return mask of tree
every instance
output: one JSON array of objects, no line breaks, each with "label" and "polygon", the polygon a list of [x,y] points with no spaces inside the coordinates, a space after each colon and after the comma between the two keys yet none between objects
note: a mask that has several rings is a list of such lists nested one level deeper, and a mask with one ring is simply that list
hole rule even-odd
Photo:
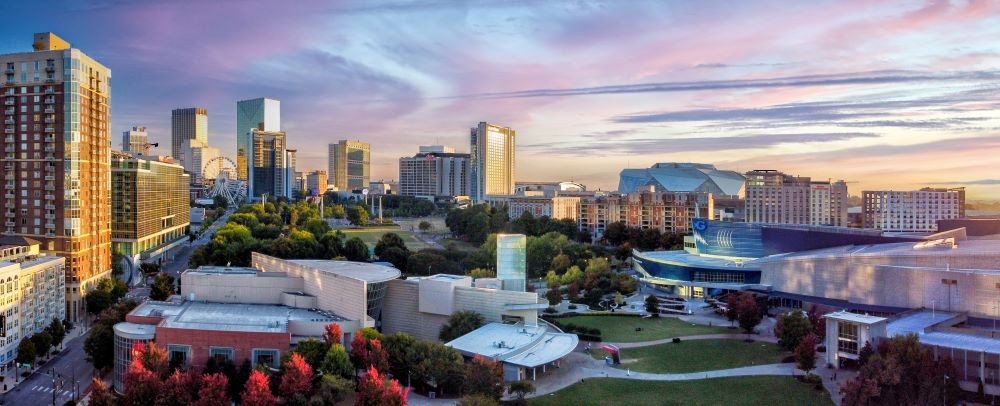
[{"label": "tree", "polygon": [[755,328],[760,322],[763,316],[759,309],[757,302],[753,294],[746,292],[742,292],[737,295],[730,297],[731,302],[728,306],[735,316],[735,319],[746,334],[752,334]]},{"label": "tree", "polygon": [[562,295],[560,289],[561,289],[560,285],[557,283],[550,287],[545,296],[548,301],[549,305],[554,306],[560,304],[562,301]]},{"label": "tree", "polygon": [[612,245],[618,246],[627,241],[628,237],[627,232],[627,227],[624,222],[614,222],[606,226],[603,234],[602,235],[603,239]]},{"label": "tree", "polygon": [[153,373],[161,380],[166,378],[169,372],[169,363],[165,349],[159,346],[154,341],[144,345],[141,341],[136,341],[133,346],[132,350],[134,354],[139,354],[138,358],[146,369]]},{"label": "tree", "polygon": [[305,360],[302,356],[297,353],[293,353],[290,360],[284,364],[284,370],[279,387],[279,392],[287,398],[291,398],[297,394],[301,394],[307,397],[311,395],[312,387],[313,369]]},{"label": "tree", "polygon": [[485,318],[479,313],[472,311],[458,311],[453,313],[442,327],[439,333],[439,339],[444,342],[453,340],[477,329],[485,324]]},{"label": "tree", "polygon": [[382,372],[388,372],[389,367],[388,358],[388,352],[383,347],[380,339],[374,338],[368,341],[369,349],[368,359],[369,361],[369,367],[373,367]]},{"label": "tree", "polygon": [[484,242],[489,234],[490,228],[490,217],[483,213],[478,213],[471,218],[466,229],[466,234],[471,243],[480,244]]},{"label": "tree", "polygon": [[647,313],[654,317],[659,317],[659,300],[656,295],[650,293],[645,300],[645,309]]},{"label": "tree", "polygon": [[369,216],[367,210],[361,205],[352,205],[346,212],[347,217],[351,224],[358,226],[367,226],[369,223]]},{"label": "tree", "polygon": [[198,389],[202,384],[199,378],[189,371],[175,370],[164,383],[156,401],[156,406],[185,406],[193,404],[198,397]]},{"label": "tree", "polygon": [[37,357],[37,354],[35,346],[31,337],[27,337],[20,340],[17,350],[17,355],[14,361],[19,364],[33,364]]},{"label": "tree", "polygon": [[480,268],[476,268],[469,271],[468,276],[474,279],[485,278],[492,278],[496,277],[495,271],[488,269]]},{"label": "tree", "polygon": [[46,330],[51,335],[52,341],[53,346],[61,346],[62,343],[67,333],[66,328],[62,321],[57,318],[53,318]]},{"label": "tree", "polygon": [[563,253],[561,253],[552,258],[550,265],[550,269],[555,272],[560,274],[565,272],[572,264],[569,256]]},{"label": "tree", "polygon": [[402,270],[406,269],[408,259],[410,256],[410,252],[404,248],[394,247],[389,247],[383,251],[383,253],[379,255],[379,259],[391,263],[396,268]]},{"label": "tree", "polygon": [[585,278],[584,273],[578,266],[574,265],[570,266],[560,279],[560,283],[563,285],[568,285],[576,283],[582,283]]},{"label": "tree", "polygon": [[575,302],[579,300],[579,285],[575,282],[568,285],[567,290],[567,299],[571,302]]},{"label": "tree", "polygon": [[367,342],[359,331],[354,334],[351,342],[350,357],[351,362],[355,370],[364,370],[370,365],[369,358],[369,352]]},{"label": "tree", "polygon": [[456,350],[443,344],[425,341],[417,341],[412,347],[409,364],[412,365],[412,381],[414,385],[436,391],[440,394],[447,392],[456,393],[460,390],[464,371],[464,363],[462,355]]},{"label": "tree", "polygon": [[329,346],[336,344],[341,344],[342,336],[342,330],[339,324],[335,323],[331,323],[324,327],[324,331],[323,338],[325,343]]},{"label": "tree", "polygon": [[381,257],[387,249],[395,247],[403,250],[409,255],[409,251],[403,239],[396,233],[391,232],[382,235],[374,248],[375,255]]},{"label": "tree", "polygon": [[412,367],[411,362],[412,349],[416,342],[414,338],[408,334],[402,332],[398,332],[390,335],[385,335],[381,341],[388,355],[389,370],[392,375],[398,377],[407,376]]},{"label": "tree", "polygon": [[108,385],[98,377],[92,378],[90,396],[88,406],[116,406],[117,402]]},{"label": "tree", "polygon": [[498,406],[501,404],[499,402],[491,397],[485,395],[479,394],[470,394],[465,396],[460,399],[457,404],[459,406]]},{"label": "tree", "polygon": [[170,296],[174,294],[174,278],[164,273],[157,274],[151,287],[149,295],[150,299],[160,301],[167,300]]},{"label": "tree", "polygon": [[126,314],[137,306],[137,303],[133,301],[125,301],[110,308],[101,313],[90,332],[84,343],[84,349],[87,355],[87,360],[91,362],[95,369],[108,369],[113,365],[114,359],[114,333],[113,326],[118,323],[124,321]]},{"label": "tree", "polygon": [[516,400],[523,401],[527,395],[535,392],[535,388],[533,384],[529,381],[525,380],[519,380],[511,382],[509,390]]},{"label": "tree", "polygon": [[476,355],[470,362],[465,365],[464,384],[464,394],[482,394],[498,401],[503,395],[505,388],[503,377],[503,367],[501,363]]},{"label": "tree", "polygon": [[43,330],[43,331],[31,337],[31,340],[37,353],[39,356],[43,355],[47,356],[52,346],[52,336],[48,332]]},{"label": "tree", "polygon": [[810,334],[802,338],[795,348],[795,357],[798,368],[806,372],[807,376],[815,367],[816,347],[818,340],[815,335]]},{"label": "tree", "polygon": [[397,380],[390,379],[374,368],[369,368],[364,376],[360,381],[358,387],[355,404],[357,406],[405,406],[407,403],[407,398],[409,389],[403,389]]},{"label": "tree", "polygon": [[309,365],[314,370],[319,369],[323,362],[326,355],[330,347],[324,342],[311,338],[299,342],[296,346],[294,352],[302,356],[302,357]]},{"label": "tree", "polygon": [[245,388],[241,395],[242,403],[243,406],[274,406],[277,402],[275,397],[271,392],[268,376],[258,370],[254,370],[247,381]]},{"label": "tree", "polygon": [[808,335],[813,334],[813,330],[808,318],[801,310],[796,310],[779,317],[775,329],[775,334],[779,339],[779,344],[787,350],[793,350],[797,348],[802,339]]},{"label": "tree", "polygon": [[109,307],[113,302],[110,294],[111,293],[103,290],[97,289],[90,292],[85,296],[86,308],[87,312],[92,315],[96,315]]},{"label": "tree", "polygon": [[822,317],[825,313],[820,312],[815,304],[811,305],[807,314],[808,319],[812,327],[812,331],[818,338],[821,342],[825,338],[826,330],[826,318]]},{"label": "tree", "polygon": [[859,369],[857,376],[847,381],[841,388],[841,392],[844,396],[843,404],[848,406],[863,405],[923,405],[946,404],[957,401],[962,389],[958,385],[959,373],[950,359],[943,357],[936,359],[930,349],[921,346],[916,335],[910,334],[903,336],[896,336],[884,341],[866,364]]},{"label": "tree", "polygon": [[352,261],[357,261],[361,262],[368,261],[370,256],[367,245],[358,237],[352,237],[346,241],[344,248],[343,253],[347,260]]},{"label": "tree", "polygon": [[430,222],[426,221],[421,221],[418,226],[419,230],[423,232],[427,232],[433,228],[433,226]]},{"label": "tree", "polygon": [[340,376],[332,375],[324,375],[319,382],[316,392],[309,402],[310,406],[314,406],[332,405],[338,402],[345,400],[347,396],[354,392],[354,383],[350,380]]},{"label": "tree", "polygon": [[559,285],[560,278],[555,271],[547,271],[549,272],[545,275],[546,285],[550,290],[555,286]]},{"label": "tree", "polygon": [[123,379],[123,388],[124,400],[123,404],[134,406],[145,406],[153,404],[156,400],[162,385],[159,377],[145,367],[139,358],[134,358],[128,368]]},{"label": "tree", "polygon": [[864,346],[860,350],[858,356],[858,366],[863,367],[871,358],[875,354],[870,341],[866,341]]},{"label": "tree", "polygon": [[327,374],[337,375],[348,379],[354,375],[354,368],[352,364],[351,359],[343,345],[339,344],[333,344],[326,353],[320,370]]}]

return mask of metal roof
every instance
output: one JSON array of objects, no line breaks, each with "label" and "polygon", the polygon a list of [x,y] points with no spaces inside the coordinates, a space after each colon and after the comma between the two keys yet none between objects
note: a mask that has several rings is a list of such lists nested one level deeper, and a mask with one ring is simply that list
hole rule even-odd
[{"label": "metal roof", "polygon": [[530,368],[537,367],[557,360],[567,355],[574,350],[579,342],[578,338],[575,334],[555,333],[550,332],[543,326],[531,326],[496,323],[490,323],[445,344],[455,349],[467,356],[479,355],[510,364]]}]

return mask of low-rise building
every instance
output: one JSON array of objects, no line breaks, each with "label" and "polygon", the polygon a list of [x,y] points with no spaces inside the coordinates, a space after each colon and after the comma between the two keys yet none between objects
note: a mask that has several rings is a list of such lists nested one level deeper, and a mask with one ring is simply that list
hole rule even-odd
[{"label": "low-rise building", "polygon": [[581,198],[576,196],[511,196],[507,202],[508,214],[511,219],[518,218],[526,212],[531,214],[535,218],[547,216],[553,219],[566,219],[576,221],[579,216],[579,209]]},{"label": "low-rise building", "polygon": [[306,175],[306,185],[305,189],[309,195],[313,196],[316,195],[322,195],[326,193],[328,185],[328,179],[326,171],[316,170]]},{"label": "low-rise building", "polygon": [[66,316],[65,258],[41,254],[39,242],[29,238],[16,236],[0,236],[0,334],[0,372],[13,368],[19,341],[42,331],[55,319],[64,320]]},{"label": "low-rise building", "polygon": [[589,232],[594,239],[600,239],[603,235],[607,225],[617,222],[624,222],[627,226],[645,229],[653,228],[663,233],[678,233],[687,234],[691,232],[691,220],[695,218],[714,218],[714,198],[711,193],[693,192],[658,192],[650,185],[643,190],[630,193],[582,197],[580,201],[578,226],[581,231]]}]

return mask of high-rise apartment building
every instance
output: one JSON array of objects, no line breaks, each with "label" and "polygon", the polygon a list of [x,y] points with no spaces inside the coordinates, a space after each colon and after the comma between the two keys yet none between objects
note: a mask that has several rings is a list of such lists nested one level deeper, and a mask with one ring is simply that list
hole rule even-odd
[{"label": "high-rise apartment building", "polygon": [[889,232],[937,232],[937,220],[965,218],[965,188],[924,188],[916,191],[862,191],[863,228],[874,228]]},{"label": "high-rise apartment building", "polygon": [[123,132],[122,147],[124,152],[129,152],[135,154],[146,155],[150,155],[150,145],[147,131],[145,126],[141,127],[135,126],[130,130]]},{"label": "high-rise apartment building", "polygon": [[745,202],[745,214],[747,222],[816,225],[828,225],[847,226],[847,203],[848,195],[846,181],[814,181],[808,177],[791,176],[775,170],[755,170],[746,173]]},{"label": "high-rise apartment building", "polygon": [[370,180],[370,155],[371,151],[370,144],[365,142],[348,140],[341,140],[335,144],[329,144],[328,159],[328,174],[331,183],[340,191],[349,191],[360,190],[368,187]]},{"label": "high-rise apartment building", "polygon": [[0,55],[0,65],[4,70],[0,86],[4,115],[3,162],[5,185],[3,200],[5,216],[3,234],[27,237],[39,241],[42,252],[65,257],[67,315],[76,322],[83,313],[83,297],[88,289],[111,273],[110,190],[110,70],[52,33],[34,35],[33,51]]},{"label": "high-rise apartment building", "polygon": [[191,178],[180,165],[132,156],[126,153],[112,152],[111,164],[112,204],[112,252],[122,255],[137,267],[140,262],[155,262],[172,256],[172,250],[186,242],[189,229],[189,189]]},{"label": "high-rise apartment building", "polygon": [[0,348],[0,364],[7,366],[16,359],[19,341],[42,331],[55,319],[64,320],[66,316],[66,307],[65,258],[43,254],[40,249],[40,242],[33,239],[16,236],[0,236],[0,280],[7,281],[6,289],[0,290]]},{"label": "high-rise apartment building", "polygon": [[294,185],[297,163],[297,149],[286,149],[285,154],[285,167],[283,184],[284,190],[283,196],[291,198],[295,189],[295,185]]},{"label": "high-rise apartment building", "polygon": [[616,222],[622,222],[631,227],[646,229],[655,229],[663,233],[674,233],[687,234],[692,231],[692,219],[697,218],[714,219],[714,198],[711,193],[699,192],[657,192],[651,184],[645,190],[639,189],[631,193],[617,193],[605,195],[580,196],[578,225],[581,231],[589,232],[595,240],[602,237],[607,226]]},{"label": "high-rise apartment building", "polygon": [[309,173],[306,177],[306,190],[309,195],[322,195],[326,192],[328,185],[327,171],[317,170]]},{"label": "high-rise apartment building", "polygon": [[469,190],[471,199],[475,202],[484,202],[487,196],[496,195],[513,195],[515,188],[515,132],[512,128],[498,126],[484,122],[480,122],[477,127],[471,128],[470,139],[470,183]]},{"label": "high-rise apartment building", "polygon": [[266,98],[257,98],[237,102],[237,176],[239,180],[248,180],[249,166],[248,168],[250,143],[250,131],[256,129],[268,132],[276,132],[281,131],[280,106],[280,101]]},{"label": "high-rise apartment building", "polygon": [[185,108],[172,110],[171,124],[171,154],[175,159],[184,160],[181,158],[182,150],[185,140],[195,140],[207,145],[208,141],[207,108],[196,107],[194,108]]},{"label": "high-rise apartment building", "polygon": [[206,165],[214,159],[222,155],[218,148],[210,147],[208,144],[196,139],[187,139],[182,143],[179,160],[185,170],[192,175],[192,180],[197,181],[201,181],[206,168],[211,175],[219,172],[223,166],[221,161],[214,161],[215,168],[207,168]]},{"label": "high-rise apartment building", "polygon": [[399,194],[406,196],[468,196],[469,172],[469,154],[455,153],[453,148],[441,146],[420,146],[420,152],[412,157],[402,157],[399,161]]},{"label": "high-rise apartment building", "polygon": [[269,131],[254,129],[249,132],[247,136],[250,141],[247,157],[249,161],[248,186],[248,194],[251,199],[258,199],[264,194],[273,197],[287,196],[287,192],[290,186],[285,183],[289,181],[287,164],[288,154],[285,131]]}]

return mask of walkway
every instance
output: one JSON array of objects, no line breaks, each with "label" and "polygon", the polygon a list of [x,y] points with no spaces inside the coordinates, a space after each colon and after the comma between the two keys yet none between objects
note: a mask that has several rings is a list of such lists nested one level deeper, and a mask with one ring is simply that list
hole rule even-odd
[{"label": "walkway", "polygon": [[[733,333],[722,333],[718,334],[709,334],[686,336],[680,337],[682,341],[697,340],[730,339],[737,340],[744,340],[748,338],[747,334]],[[636,348],[664,344],[672,342],[673,338],[666,338],[655,340],[638,342],[618,343],[595,343],[594,347],[599,349],[601,344],[614,344],[621,348]],[[757,341],[774,343],[778,342],[777,338],[770,336],[755,335],[749,335],[752,340]]]}]

